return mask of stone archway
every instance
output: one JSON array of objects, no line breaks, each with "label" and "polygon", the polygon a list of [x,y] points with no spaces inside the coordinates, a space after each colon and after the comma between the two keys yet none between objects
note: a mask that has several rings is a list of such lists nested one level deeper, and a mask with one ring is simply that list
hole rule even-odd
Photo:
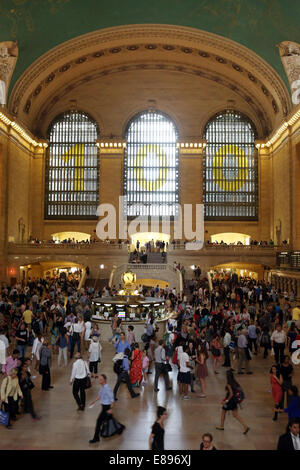
[{"label": "stone archway", "polygon": [[[19,79],[12,90],[9,102],[9,110],[34,132],[45,134],[45,130],[51,119],[75,98],[80,106],[80,94],[84,92],[87,111],[92,111],[93,106],[87,100],[87,90],[95,98],[94,87],[98,90],[108,77],[115,75],[119,77],[119,84],[133,79],[140,81],[142,76],[166,76],[169,84],[170,77],[180,74],[183,84],[189,75],[200,85],[206,86],[210,83],[215,91],[235,102],[238,108],[249,115],[257,127],[260,137],[267,136],[275,126],[281,122],[290,109],[290,98],[285,85],[275,70],[260,57],[249,49],[229,39],[198,29],[170,25],[146,24],[115,27],[92,32],[65,42],[47,52],[32,64]],[[165,111],[172,111],[172,100],[166,99]],[[124,122],[136,110],[128,109]],[[99,115],[95,117],[100,121],[103,116]],[[198,125],[202,126],[207,116]],[[210,108],[215,109],[216,103]]]}]

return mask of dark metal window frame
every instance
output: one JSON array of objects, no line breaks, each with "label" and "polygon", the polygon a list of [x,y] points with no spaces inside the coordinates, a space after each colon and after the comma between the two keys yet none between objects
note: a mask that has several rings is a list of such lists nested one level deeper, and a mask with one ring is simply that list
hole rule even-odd
[{"label": "dark metal window frame", "polygon": [[[99,187],[100,165],[100,152],[96,145],[96,141],[99,137],[99,128],[97,123],[87,112],[69,110],[56,116],[49,125],[47,135],[49,142],[46,155],[45,174],[44,218],[48,220],[97,220],[96,212],[99,202]],[[84,145],[95,146],[93,156],[97,158],[97,164],[96,166],[90,162],[78,167],[73,164],[68,166],[54,165],[50,162],[50,157],[52,149],[55,145],[69,146],[70,147],[77,145]],[[67,118],[70,114],[85,118],[88,126],[94,126],[95,130],[95,141],[88,139],[91,128],[86,128],[86,139],[75,139],[72,135],[65,133],[65,139],[59,142],[51,141],[51,133],[53,132],[54,126],[60,123],[63,125],[68,122]],[[76,168],[79,168],[79,172],[90,170],[96,172],[96,176],[88,180],[85,176],[82,180],[82,175],[78,176],[78,185],[88,181],[95,184],[95,189],[89,190],[80,190],[80,193],[88,197],[94,197],[92,201],[80,201],[78,195],[79,191],[67,189],[50,190],[50,170],[56,170],[61,171],[60,177],[55,179],[62,187],[64,183],[65,189],[71,181],[65,176],[69,173],[75,172]],[[49,214],[52,203],[58,208],[62,206],[66,209],[80,211],[80,208],[89,207],[93,208],[94,215],[87,214]],[[62,200],[62,197],[67,195],[67,200]],[[51,200],[52,195],[57,197],[57,199]],[[56,157],[59,157],[57,152]]]},{"label": "dark metal window frame", "polygon": [[[207,123],[204,130],[203,138],[207,140],[207,144],[203,154],[203,195],[205,220],[210,221],[258,221],[259,206],[258,205],[259,198],[258,193],[258,153],[254,143],[257,136],[257,131],[252,121],[244,114],[236,110],[228,109],[214,115]],[[233,181],[246,181],[238,190],[230,191],[226,189],[222,191],[221,184],[227,187],[230,183],[219,180],[220,186],[216,185],[215,178],[211,176],[215,171],[219,176],[221,167],[213,167],[213,165],[208,165],[208,160],[213,155],[207,156],[211,147],[215,156],[219,148],[221,148],[226,145],[236,145],[240,147],[244,147],[249,151],[250,147],[253,148],[251,157],[252,161],[251,169],[247,168],[247,177],[251,172],[253,173],[247,181],[242,178]],[[214,141],[210,142],[207,138],[207,133],[210,126],[217,122],[217,118],[221,119],[229,115],[237,115],[242,123],[249,126],[252,133],[252,141],[243,144],[233,139],[232,141],[226,139],[222,141],[218,141],[218,134]],[[217,213],[226,210],[226,207],[231,208],[236,207],[236,212],[243,207],[253,214],[247,215],[211,215],[212,210]],[[242,168],[241,175],[246,167],[230,166],[226,171],[238,171]],[[240,199],[252,199],[252,201],[245,201],[237,200],[237,202],[230,201],[234,196]],[[246,191],[242,190],[246,183],[254,188]],[[216,189],[206,190],[209,184]],[[223,131],[224,133],[226,124],[223,120]],[[221,171],[224,176],[223,170],[224,166]],[[211,197],[212,201],[208,201]],[[216,129],[216,135],[218,130]]]},{"label": "dark metal window frame", "polygon": [[[147,190],[143,191],[136,186],[135,190],[130,191],[132,195],[135,193],[135,200],[131,201],[131,205],[140,204],[150,208],[156,201],[146,201],[142,196],[146,194],[151,200],[151,194],[167,194],[174,195],[174,201],[164,201],[159,205],[165,207],[179,204],[179,188],[180,184],[179,163],[179,151],[177,147],[177,144],[179,133],[176,125],[170,116],[163,112],[156,110],[154,111],[144,110],[133,116],[128,123],[125,130],[125,138],[127,142],[126,148],[124,154],[123,183],[123,194],[126,198],[128,194],[128,186],[130,182],[134,182],[134,179],[129,179],[128,176],[129,170],[140,169],[145,168],[141,166],[128,166],[128,155],[130,151],[130,146],[138,148],[139,146],[148,145],[174,146],[175,156],[175,166],[170,166],[166,167],[160,166],[156,169],[173,169],[175,172],[175,191],[157,191]],[[136,122],[144,115],[151,115],[151,114],[161,116],[173,126],[175,131],[176,139],[174,142],[150,142],[136,141],[131,143],[128,134],[132,125]],[[128,215],[128,200],[127,204],[124,208],[124,215],[129,220],[139,217],[144,220],[149,220],[149,216],[153,220],[157,220],[161,221],[164,217],[169,217],[170,221],[174,220],[178,214],[176,209],[174,214],[166,214],[152,215],[149,213],[140,215],[137,213]],[[134,153],[130,154],[133,158]]]}]

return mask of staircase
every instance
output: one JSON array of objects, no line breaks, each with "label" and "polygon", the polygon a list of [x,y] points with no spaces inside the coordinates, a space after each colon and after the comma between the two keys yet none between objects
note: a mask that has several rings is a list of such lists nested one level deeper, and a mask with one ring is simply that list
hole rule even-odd
[{"label": "staircase", "polygon": [[[167,262],[167,255],[166,252],[164,257],[163,257],[161,252],[147,252],[147,263],[156,264],[162,264]],[[129,263],[133,263],[134,255],[133,253],[130,253],[129,258]]]}]

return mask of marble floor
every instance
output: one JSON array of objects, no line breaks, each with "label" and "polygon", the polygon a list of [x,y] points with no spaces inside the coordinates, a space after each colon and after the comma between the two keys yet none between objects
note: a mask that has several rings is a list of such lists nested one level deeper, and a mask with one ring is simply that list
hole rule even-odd
[{"label": "marble floor", "polygon": [[[287,422],[287,414],[280,414],[277,422],[272,421],[273,405],[269,381],[269,368],[273,362],[271,356],[264,360],[261,353],[250,362],[254,375],[242,375],[237,377],[245,392],[246,398],[239,412],[250,428],[249,433],[244,437],[242,426],[229,413],[226,419],[224,432],[216,430],[215,426],[220,424],[221,400],[224,396],[225,378],[225,368],[220,367],[218,376],[213,373],[210,358],[208,362],[209,376],[207,380],[207,398],[198,398],[196,393],[191,395],[191,399],[183,401],[179,399],[175,368],[169,375],[173,385],[173,390],[166,393],[163,378],[160,378],[158,394],[153,392],[154,373],[150,375],[149,383],[142,388],[140,396],[132,400],[124,383],[120,387],[114,413],[115,417],[127,427],[122,435],[103,440],[98,444],[91,445],[88,441],[92,438],[98,413],[101,408],[98,403],[91,409],[86,408],[85,412],[79,412],[72,395],[72,388],[69,383],[72,361],[65,367],[57,368],[57,355],[54,355],[52,370],[52,383],[55,388],[48,392],[41,392],[41,377],[37,374],[33,396],[36,411],[43,418],[39,421],[33,422],[30,415],[20,415],[10,431],[0,426],[0,449],[35,449],[44,450],[53,449],[64,450],[87,449],[132,450],[147,449],[150,430],[155,418],[156,405],[161,405],[167,407],[169,414],[165,429],[165,450],[198,450],[203,432],[213,433],[215,446],[221,450],[271,450],[276,448],[279,435],[284,432]],[[108,375],[108,381],[113,387],[116,377],[112,369],[113,347],[107,343],[103,345],[103,353],[100,371]],[[87,391],[87,405],[97,396],[98,381],[94,378],[92,388]],[[300,387],[300,365],[295,365],[294,383]]]}]

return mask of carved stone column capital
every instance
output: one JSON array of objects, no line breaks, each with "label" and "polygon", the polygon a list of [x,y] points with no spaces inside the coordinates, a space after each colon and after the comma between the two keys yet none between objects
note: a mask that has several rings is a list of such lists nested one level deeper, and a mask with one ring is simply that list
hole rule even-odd
[{"label": "carved stone column capital", "polygon": [[286,74],[288,78],[291,90],[292,96],[292,101],[294,105],[299,104],[300,100],[300,91],[299,93],[300,85],[300,44],[290,41],[284,41],[280,43],[279,42],[278,46],[281,58]]},{"label": "carved stone column capital", "polygon": [[9,86],[11,79],[16,63],[18,55],[18,47],[16,42],[9,41],[0,42],[0,105],[6,105]]}]

